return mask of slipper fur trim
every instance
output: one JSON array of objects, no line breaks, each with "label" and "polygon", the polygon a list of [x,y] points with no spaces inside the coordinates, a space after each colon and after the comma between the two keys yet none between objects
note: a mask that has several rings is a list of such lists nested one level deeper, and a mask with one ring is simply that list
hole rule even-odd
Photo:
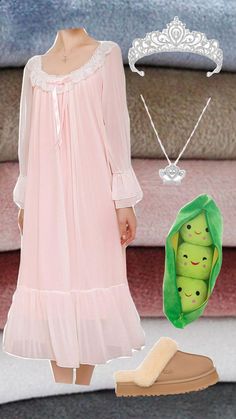
[{"label": "slipper fur trim", "polygon": [[149,351],[144,359],[138,367],[134,370],[130,370],[116,371],[113,375],[116,381],[127,382],[133,382],[140,386],[148,387],[154,383],[165,367],[170,360],[178,350],[177,343],[173,339],[166,337],[161,337],[153,346]]}]

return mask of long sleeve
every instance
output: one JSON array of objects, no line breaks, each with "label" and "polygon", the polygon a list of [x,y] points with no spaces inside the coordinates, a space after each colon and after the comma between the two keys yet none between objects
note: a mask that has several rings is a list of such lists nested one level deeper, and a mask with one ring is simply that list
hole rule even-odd
[{"label": "long sleeve", "polygon": [[112,173],[112,198],[115,202],[116,208],[121,208],[133,206],[139,202],[143,197],[143,193],[131,163],[130,119],[127,106],[126,89],[126,83],[121,50],[118,44],[115,44],[107,56],[103,68],[102,108],[103,112],[103,116],[107,137],[107,145],[109,157],[109,162]]},{"label": "long sleeve", "polygon": [[13,191],[13,200],[19,208],[24,208],[25,191],[27,178],[28,151],[29,147],[29,137],[30,121],[30,117],[32,98],[32,87],[29,75],[29,70],[26,63],[24,68],[22,82],[20,103],[19,120],[18,148],[19,171],[19,175]]}]

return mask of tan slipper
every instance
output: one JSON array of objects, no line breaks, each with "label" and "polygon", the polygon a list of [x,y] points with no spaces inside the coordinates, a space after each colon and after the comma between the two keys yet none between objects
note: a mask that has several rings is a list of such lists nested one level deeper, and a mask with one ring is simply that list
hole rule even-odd
[{"label": "tan slipper", "polygon": [[115,390],[116,396],[156,396],[185,393],[204,389],[217,383],[219,379],[217,372],[211,359],[205,356],[183,352],[178,350],[176,342],[170,338],[166,337],[162,337],[155,343],[142,362],[135,370],[126,370],[116,371],[113,376],[115,380]]}]

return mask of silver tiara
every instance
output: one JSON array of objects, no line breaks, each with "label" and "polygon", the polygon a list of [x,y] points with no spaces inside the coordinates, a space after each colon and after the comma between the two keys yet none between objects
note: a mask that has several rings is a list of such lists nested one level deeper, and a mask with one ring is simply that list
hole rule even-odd
[{"label": "silver tiara", "polygon": [[214,39],[208,40],[205,34],[197,31],[191,31],[185,28],[185,24],[176,16],[167,26],[162,32],[157,31],[153,31],[146,34],[145,38],[137,38],[133,40],[132,45],[128,52],[129,65],[132,71],[144,76],[144,71],[139,71],[135,66],[136,61],[143,57],[154,53],[167,52],[189,52],[208,57],[216,63],[216,68],[211,72],[207,72],[207,77],[209,77],[215,73],[219,73],[221,69],[223,61],[223,51],[219,47],[218,41]]}]

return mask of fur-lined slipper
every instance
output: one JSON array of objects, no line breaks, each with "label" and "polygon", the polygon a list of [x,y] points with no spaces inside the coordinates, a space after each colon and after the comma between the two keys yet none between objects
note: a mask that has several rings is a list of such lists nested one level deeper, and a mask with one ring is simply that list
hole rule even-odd
[{"label": "fur-lined slipper", "polygon": [[116,396],[156,396],[185,393],[204,389],[217,383],[219,379],[216,369],[211,359],[205,356],[182,352],[178,350],[176,342],[170,338],[166,337],[162,337],[155,343],[142,362],[135,370],[126,370],[116,371],[113,376],[115,380],[115,390]]}]

